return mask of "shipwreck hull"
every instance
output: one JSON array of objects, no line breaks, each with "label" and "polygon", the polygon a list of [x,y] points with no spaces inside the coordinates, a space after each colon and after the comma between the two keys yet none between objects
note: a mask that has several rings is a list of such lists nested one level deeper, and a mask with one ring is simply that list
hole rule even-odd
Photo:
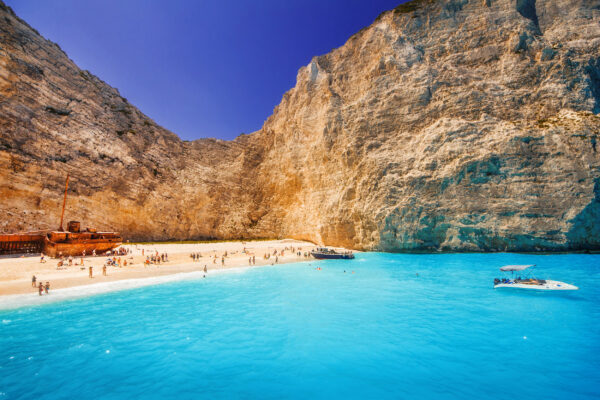
[{"label": "shipwreck hull", "polygon": [[102,254],[117,247],[122,243],[122,239],[118,237],[102,239],[79,239],[68,241],[55,242],[46,237],[44,243],[43,249],[44,253],[51,257],[70,256],[81,256],[85,250],[85,255],[92,255],[95,250],[95,254]]},{"label": "shipwreck hull", "polygon": [[0,255],[14,254],[40,253],[44,246],[44,233],[25,233],[23,234],[12,234],[0,235]]}]

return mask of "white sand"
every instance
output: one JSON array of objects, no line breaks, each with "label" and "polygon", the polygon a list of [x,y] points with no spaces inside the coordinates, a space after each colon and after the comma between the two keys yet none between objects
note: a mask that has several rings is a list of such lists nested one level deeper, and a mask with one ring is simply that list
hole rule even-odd
[{"label": "white sand", "polygon": [[[61,270],[56,269],[58,260],[50,259],[45,263],[40,263],[40,257],[0,257],[0,308],[12,308],[83,296],[183,279],[201,279],[205,265],[211,274],[249,266],[249,257],[255,255],[256,267],[275,264],[274,250],[280,254],[284,249],[284,256],[278,255],[278,264],[315,260],[303,255],[316,247],[312,243],[287,239],[283,240],[237,242],[222,242],[191,244],[173,244],[165,243],[149,245],[126,245],[122,246],[132,250],[132,254],[120,258],[134,263],[124,267],[107,267],[107,276],[102,276],[102,267],[108,257],[102,256],[95,257],[89,256],[84,259],[84,266],[74,265]],[[155,252],[168,254],[169,262],[156,265],[145,266],[144,261],[148,255]],[[31,286],[31,275],[37,276],[37,283],[50,281],[50,294],[39,296],[37,289]],[[204,256],[194,263],[190,257],[191,252],[200,253]],[[88,266],[93,266],[93,279],[88,277]],[[221,257],[226,251],[225,266],[221,266]],[[266,261],[263,257],[265,253],[270,253],[272,257]],[[291,251],[292,247],[303,254],[299,256]],[[75,262],[81,262],[79,256]],[[215,264],[214,255],[218,256]]]}]

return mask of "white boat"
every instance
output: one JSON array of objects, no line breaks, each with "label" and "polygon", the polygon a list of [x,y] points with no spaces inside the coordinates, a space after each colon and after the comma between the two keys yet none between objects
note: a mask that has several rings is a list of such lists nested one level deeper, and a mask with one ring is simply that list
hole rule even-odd
[{"label": "white boat", "polygon": [[[531,264],[529,265],[506,265],[500,268],[501,271],[506,272],[511,272],[511,278],[494,279],[494,288],[508,288],[515,289],[538,290],[578,290],[578,287],[567,283],[551,280],[537,279],[531,274],[531,270],[536,264]],[[519,276],[515,278],[515,272],[520,272]],[[524,275],[528,275],[523,278],[521,277]]]}]

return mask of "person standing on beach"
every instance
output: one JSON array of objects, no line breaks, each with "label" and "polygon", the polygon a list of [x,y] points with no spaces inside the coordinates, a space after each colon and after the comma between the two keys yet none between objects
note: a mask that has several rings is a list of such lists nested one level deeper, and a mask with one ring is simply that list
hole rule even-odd
[{"label": "person standing on beach", "polygon": [[249,257],[249,265],[252,265],[252,257]]},{"label": "person standing on beach", "polygon": [[44,253],[41,253],[40,259],[40,263],[43,263],[47,261],[45,261],[45,257]]},{"label": "person standing on beach", "polygon": [[254,266],[255,264],[255,255],[252,256],[252,262]]},{"label": "person standing on beach", "polygon": [[39,285],[38,289],[39,295],[40,296],[42,296],[42,294],[44,290],[42,282],[40,282]]},{"label": "person standing on beach", "polygon": [[207,267],[205,264],[204,269],[204,273],[207,273]]},{"label": "person standing on beach", "polygon": [[93,278],[93,267],[91,266],[89,266],[89,278]]},{"label": "person standing on beach", "polygon": [[107,271],[106,273],[107,269],[107,267],[108,266],[104,265],[102,270],[103,276],[107,276]]},{"label": "person standing on beach", "polygon": [[226,265],[225,264],[225,259],[223,255],[221,259],[222,263],[222,266]]},{"label": "person standing on beach", "polygon": [[45,293],[48,294],[49,292],[50,285],[48,281],[47,281],[44,288],[45,289]]},{"label": "person standing on beach", "polygon": [[37,285],[36,286],[36,281],[37,279],[35,275],[33,275],[32,278],[32,287],[36,287]]}]

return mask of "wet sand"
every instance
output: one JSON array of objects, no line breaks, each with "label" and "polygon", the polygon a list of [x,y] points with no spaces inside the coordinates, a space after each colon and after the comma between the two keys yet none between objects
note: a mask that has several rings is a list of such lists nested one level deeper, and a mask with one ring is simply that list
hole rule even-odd
[{"label": "wet sand", "polygon": [[[83,266],[80,265],[81,257],[74,258],[77,265],[69,266],[63,269],[57,269],[58,260],[46,257],[47,262],[41,264],[39,255],[35,256],[7,257],[0,258],[0,303],[3,295],[30,294],[38,297],[38,289],[31,286],[32,275],[37,276],[37,283],[50,281],[50,291],[67,288],[142,278],[147,278],[202,271],[206,265],[209,272],[234,268],[270,265],[275,264],[273,253],[276,249],[279,255],[284,250],[284,257],[278,256],[278,264],[315,260],[311,257],[307,257],[303,255],[316,247],[313,243],[287,239],[283,240],[238,242],[224,242],[189,244],[173,244],[165,243],[149,245],[140,245],[130,244],[121,246],[132,250],[130,255],[120,257],[122,261],[127,260],[128,265],[120,267],[107,266],[107,276],[101,275],[107,256],[88,256],[84,258]],[[143,265],[147,255],[168,253],[168,262],[157,264]],[[197,261],[193,261],[190,255],[192,253],[201,253],[202,257]],[[255,255],[256,265],[249,265],[249,257]],[[88,277],[88,266],[93,266],[93,278]],[[225,265],[221,266],[221,257],[226,251],[228,255],[225,259]],[[266,261],[263,257],[265,253],[270,253],[272,257]],[[303,254],[299,256],[291,251],[292,247]],[[215,264],[213,255],[218,255]]]}]

